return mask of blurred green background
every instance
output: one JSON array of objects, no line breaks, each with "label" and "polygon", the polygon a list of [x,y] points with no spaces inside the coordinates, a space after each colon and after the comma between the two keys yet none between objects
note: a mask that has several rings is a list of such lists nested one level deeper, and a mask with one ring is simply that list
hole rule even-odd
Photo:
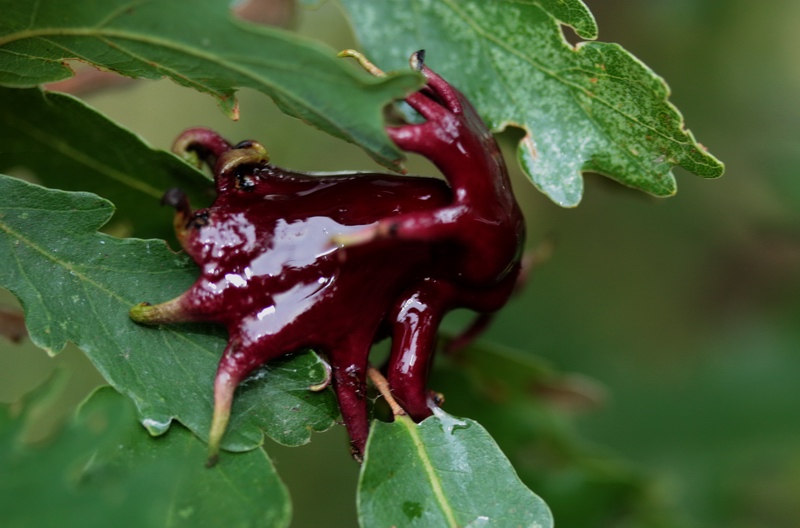
[{"label": "blurred green background", "polygon": [[[576,429],[585,441],[654,478],[656,493],[686,526],[800,527],[800,171],[800,57],[800,1],[757,2],[742,0],[586,0],[599,22],[601,41],[618,42],[666,79],[689,128],[728,167],[723,179],[706,181],[677,169],[679,194],[666,200],[652,198],[589,174],[583,203],[575,210],[560,209],[538,193],[511,161],[516,192],[527,214],[530,246],[548,240],[556,243],[552,258],[536,270],[523,294],[501,313],[485,338],[542,357],[559,370],[586,375],[603,385],[609,397],[602,407],[574,417]],[[149,143],[166,149],[183,128],[199,125],[215,128],[233,141],[254,137],[266,145],[275,164],[306,170],[377,169],[361,151],[281,115],[263,95],[241,92],[241,121],[227,121],[209,98],[166,82],[144,83],[87,96],[88,102],[143,136]],[[357,467],[348,457],[343,429],[339,427],[300,449],[266,446],[291,491],[295,505],[294,526],[354,526]],[[0,340],[0,401],[14,401],[60,364],[72,373],[68,389],[45,423],[56,423],[102,380],[79,351],[69,349],[53,360],[27,343],[16,346]],[[316,11],[298,13],[298,30],[338,49],[355,45],[340,10],[331,1]],[[518,133],[512,130],[501,135],[510,161]],[[409,165],[413,172],[434,173],[429,164],[415,158]],[[466,314],[455,314],[447,324],[457,328]],[[4,292],[0,304],[14,304]]]}]

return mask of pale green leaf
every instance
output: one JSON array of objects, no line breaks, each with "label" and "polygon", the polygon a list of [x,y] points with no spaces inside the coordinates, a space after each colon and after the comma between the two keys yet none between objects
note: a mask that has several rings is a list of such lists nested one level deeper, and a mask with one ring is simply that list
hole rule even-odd
[{"label": "pale green leaf", "polygon": [[469,97],[494,132],[513,124],[526,132],[518,151],[519,162],[537,187],[561,206],[577,206],[583,194],[583,172],[599,173],[656,196],[670,196],[677,190],[671,168],[678,165],[705,178],[721,176],[724,166],[707,152],[684,127],[682,115],[668,101],[669,90],[662,79],[618,45],[592,42],[573,47],[563,37],[558,20],[575,27],[578,33],[591,39],[597,32],[590,14],[581,1],[502,1],[498,2],[394,0],[379,3],[366,0],[343,0],[364,50],[377,64],[388,69],[402,67],[414,50],[427,49],[426,63]]},{"label": "pale green leaf", "polygon": [[423,527],[510,527],[550,528],[554,524],[549,510],[542,500],[522,484],[512,466],[486,431],[476,422],[451,416],[439,410],[436,414],[417,425],[407,417],[398,417],[393,423],[373,422],[359,484],[358,497],[359,518],[362,527],[384,526]]}]

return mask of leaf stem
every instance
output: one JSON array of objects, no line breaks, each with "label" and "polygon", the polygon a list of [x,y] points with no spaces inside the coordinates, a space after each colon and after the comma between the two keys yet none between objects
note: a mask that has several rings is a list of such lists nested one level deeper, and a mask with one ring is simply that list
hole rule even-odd
[{"label": "leaf stem", "polygon": [[345,58],[347,57],[355,59],[367,72],[376,77],[385,77],[386,73],[384,72],[373,63],[367,59],[365,55],[353,49],[344,49],[336,55],[341,58]]},{"label": "leaf stem", "polygon": [[368,366],[367,373],[371,381],[388,403],[395,417],[407,415],[405,411],[397,402],[393,397],[391,393],[391,389],[387,380],[379,370],[371,366]]}]

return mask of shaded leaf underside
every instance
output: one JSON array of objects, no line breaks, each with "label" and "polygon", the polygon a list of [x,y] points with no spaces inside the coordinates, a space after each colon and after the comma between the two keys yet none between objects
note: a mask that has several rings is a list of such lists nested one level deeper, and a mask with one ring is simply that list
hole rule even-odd
[{"label": "shaded leaf underside", "polygon": [[383,131],[382,107],[421,85],[420,75],[409,71],[377,79],[336,58],[334,52],[317,43],[280,30],[233,20],[225,3],[214,0],[86,0],[79,2],[48,0],[21,2],[2,0],[0,6],[0,86],[27,87],[68,78],[74,73],[63,61],[77,59],[129,77],[155,79],[167,77],[179,84],[213,95],[225,112],[234,117],[237,113],[234,91],[245,86],[269,95],[286,112],[332,134],[362,146],[378,161],[390,167],[397,163],[400,154]]},{"label": "shaded leaf underside", "polygon": [[79,100],[67,95],[32,89],[0,88],[0,143],[3,147],[0,157],[0,172],[21,167],[33,172],[38,182],[54,188],[94,192],[111,201],[116,205],[115,222],[121,222],[137,236],[166,236],[171,230],[172,212],[167,208],[159,208],[158,203],[165,191],[172,187],[181,187],[196,205],[208,202],[213,186],[203,174],[169,153],[151,148],[138,136],[113,122]]}]

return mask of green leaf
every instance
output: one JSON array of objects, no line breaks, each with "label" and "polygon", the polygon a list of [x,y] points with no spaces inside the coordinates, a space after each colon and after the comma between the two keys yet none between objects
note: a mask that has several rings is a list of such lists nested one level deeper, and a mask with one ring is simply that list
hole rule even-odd
[{"label": "green leaf", "polygon": [[[204,462],[207,455],[206,446],[185,428],[178,426],[162,437],[152,438],[142,427],[129,428],[120,445],[107,445],[96,454],[87,472],[90,476],[134,472],[143,467],[153,467],[159,482],[168,482],[168,506],[161,514],[162,521],[152,524],[158,526],[265,526],[289,526],[291,507],[288,491],[280,480],[271,462],[263,450],[258,449],[245,453],[227,455],[213,469],[206,468]],[[80,416],[127,402],[113,389],[106,387],[100,389],[82,406]],[[135,423],[135,413],[130,405],[125,405],[127,423]]]},{"label": "green leaf", "polygon": [[373,422],[359,483],[358,500],[360,524],[365,527],[380,526],[428,527],[433,526],[463,527],[518,526],[547,528],[553,525],[552,516],[544,502],[522,484],[511,465],[486,431],[476,422],[451,416],[439,411],[418,425],[405,416],[397,417],[393,423]]},{"label": "green leaf", "polygon": [[529,0],[527,4],[537,6],[548,14],[557,21],[574,29],[580,37],[591,40],[596,39],[598,35],[598,28],[594,17],[582,0]]},{"label": "green leaf", "polygon": [[[116,238],[95,232],[112,216],[113,204],[94,195],[50,190],[5,176],[0,176],[0,285],[12,291],[22,302],[32,342],[54,354],[70,340],[80,347],[112,385],[135,401],[143,422],[153,435],[163,433],[175,417],[200,437],[206,440],[212,411],[214,373],[226,341],[221,331],[196,324],[153,328],[134,324],[128,317],[129,308],[141,301],[162,302],[183,293],[197,277],[196,267],[185,255],[172,253],[163,241]],[[313,352],[288,360],[272,363],[243,386],[234,402],[232,419],[222,446],[230,450],[248,450],[260,445],[263,431],[281,444],[298,445],[308,441],[312,432],[329,429],[338,411],[331,390],[314,393],[306,389],[327,379],[327,368]]]},{"label": "green leaf", "polygon": [[372,59],[382,67],[393,68],[404,64],[411,52],[425,47],[427,64],[468,96],[494,132],[513,124],[526,131],[517,154],[521,165],[537,187],[559,205],[570,207],[579,204],[583,190],[582,172],[596,172],[657,196],[670,196],[677,190],[671,168],[677,165],[708,179],[722,175],[723,165],[705,150],[684,127],[680,112],[666,100],[670,92],[662,79],[617,44],[584,43],[574,48],[564,40],[558,20],[574,26],[579,34],[592,39],[597,31],[587,10],[580,1],[483,2],[446,0],[442,2],[343,0],[359,39]]},{"label": "green leaf", "polygon": [[382,107],[421,85],[420,75],[410,71],[378,79],[335,57],[333,51],[315,42],[278,29],[246,23],[232,18],[226,3],[218,0],[86,0],[79,2],[44,0],[34,2],[0,1],[0,85],[26,87],[71,77],[72,72],[64,60],[77,59],[129,77],[155,79],[167,77],[182,85],[213,95],[226,113],[235,118],[238,112],[234,94],[237,88],[252,88],[268,95],[287,113],[302,119],[327,132],[362,146],[375,158],[390,167],[401,155],[383,131]]},{"label": "green leaf", "polygon": [[168,208],[158,208],[157,204],[166,190],[172,187],[181,187],[197,206],[208,201],[212,186],[202,173],[170,153],[150,148],[140,137],[113,122],[79,100],[67,95],[32,89],[10,89],[0,87],[0,143],[3,147],[0,163],[0,172],[21,166],[33,172],[38,181],[48,186],[66,190],[90,191],[105,197],[117,205],[114,221],[123,223],[137,235],[165,237],[172,228],[172,211]]},{"label": "green leaf", "polygon": [[175,427],[165,436],[154,440],[136,423],[134,410],[128,400],[109,388],[98,389],[82,406],[76,417],[56,437],[43,446],[30,446],[23,443],[25,426],[46,398],[57,396],[56,385],[50,382],[36,392],[18,416],[11,416],[8,406],[0,410],[0,483],[0,524],[5,527],[53,526],[82,528],[116,526],[288,526],[291,508],[288,493],[262,450],[227,456],[216,468],[204,468],[205,449],[204,444],[183,427]]}]

